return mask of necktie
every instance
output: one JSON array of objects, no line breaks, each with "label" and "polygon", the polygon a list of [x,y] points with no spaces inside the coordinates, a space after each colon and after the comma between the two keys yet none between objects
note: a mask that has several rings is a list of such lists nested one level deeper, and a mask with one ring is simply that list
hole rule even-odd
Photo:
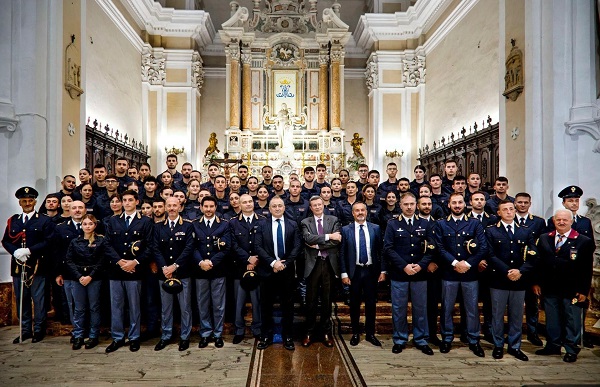
[{"label": "necktie", "polygon": [[512,226],[511,225],[507,225],[507,231],[510,239],[512,240],[514,236],[514,234],[512,230]]},{"label": "necktie", "polygon": [[210,228],[210,221],[206,221],[206,227],[209,228]]},{"label": "necktie", "polygon": [[482,222],[482,215],[480,214],[478,215],[477,216],[478,221]]},{"label": "necktie", "polygon": [[408,219],[408,226],[411,227],[412,227],[412,218]]},{"label": "necktie", "polygon": [[131,219],[131,216],[127,216],[126,218],[125,225],[126,228],[129,228]]},{"label": "necktie", "polygon": [[81,234],[81,225],[80,223],[76,223],[76,230],[78,234]]},{"label": "necktie", "polygon": [[174,221],[170,221],[170,229],[171,233],[173,231],[175,226],[175,222]]},{"label": "necktie", "polygon": [[366,238],[364,230],[364,225],[360,225],[359,236],[359,263],[365,265],[363,264],[367,264],[368,260],[367,246],[366,242]]},{"label": "necktie", "polygon": [[558,251],[564,243],[564,240],[565,236],[561,234],[558,235],[558,240],[555,247],[555,249],[558,253]]},{"label": "necktie", "polygon": [[519,226],[524,226],[525,224],[525,218],[521,218],[519,224],[521,225]]},{"label": "necktie", "polygon": [[277,250],[278,254],[277,254],[279,259],[284,256],[285,252],[284,249],[283,229],[281,223],[281,219],[276,219],[277,224],[278,222],[277,229]]},{"label": "necktie", "polygon": [[251,222],[251,218],[250,217],[246,217],[246,221],[249,225]]},{"label": "necktie", "polygon": [[[317,225],[318,235],[324,235],[324,232],[322,224],[322,219],[318,218],[320,219],[317,219]],[[320,250],[320,253],[321,257],[325,258],[328,256],[328,252],[324,250]]]},{"label": "necktie", "polygon": [[29,219],[27,215],[25,215],[23,220],[23,224],[26,224]]}]

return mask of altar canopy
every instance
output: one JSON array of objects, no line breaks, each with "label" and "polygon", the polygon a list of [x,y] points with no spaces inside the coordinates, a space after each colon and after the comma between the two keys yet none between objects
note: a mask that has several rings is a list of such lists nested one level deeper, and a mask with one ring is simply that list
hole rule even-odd
[{"label": "altar canopy", "polygon": [[349,26],[340,19],[338,2],[317,15],[317,1],[289,0],[276,0],[263,3],[255,0],[251,11],[232,2],[232,17],[223,24],[219,34],[226,47],[227,106],[226,111],[226,150],[233,157],[242,159],[256,175],[264,165],[272,165],[277,173],[286,176],[293,172],[301,172],[305,165],[326,164],[329,173],[337,173],[345,165],[344,142],[345,132],[341,126],[343,110],[343,76],[344,46],[350,37]]}]

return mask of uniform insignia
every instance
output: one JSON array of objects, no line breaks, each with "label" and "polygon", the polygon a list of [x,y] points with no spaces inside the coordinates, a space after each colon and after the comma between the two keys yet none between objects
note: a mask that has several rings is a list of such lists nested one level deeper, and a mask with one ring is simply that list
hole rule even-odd
[{"label": "uniform insignia", "polygon": [[570,254],[570,259],[572,260],[576,260],[577,256],[577,249],[571,249]]},{"label": "uniform insignia", "polygon": [[572,188],[571,186],[571,192],[573,192],[573,194],[576,190],[577,189],[573,186]]},{"label": "uniform insignia", "polygon": [[29,188],[27,187],[24,189],[25,193],[29,193]]},{"label": "uniform insignia", "polygon": [[400,228],[396,231],[401,232],[405,231],[401,228]]},{"label": "uniform insignia", "polygon": [[184,236],[186,235],[185,232],[180,231],[180,232],[175,233],[175,236]]}]

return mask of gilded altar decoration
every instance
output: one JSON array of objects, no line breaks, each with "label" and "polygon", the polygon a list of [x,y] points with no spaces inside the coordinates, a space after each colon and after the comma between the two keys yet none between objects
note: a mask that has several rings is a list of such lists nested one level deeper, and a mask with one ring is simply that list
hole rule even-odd
[{"label": "gilded altar decoration", "polygon": [[363,158],[364,160],[364,155],[361,149],[361,147],[364,143],[364,138],[360,137],[358,133],[354,133],[351,142],[352,150],[353,148],[354,157],[359,158]]},{"label": "gilded altar decoration", "polygon": [[515,101],[523,90],[524,86],[523,73],[523,53],[516,45],[515,39],[511,39],[512,48],[506,60],[505,84],[505,90],[503,94],[506,98]]},{"label": "gilded altar decoration", "polygon": [[215,132],[210,133],[209,141],[209,146],[206,148],[204,157],[206,157],[211,154],[215,153],[219,153],[220,151],[217,146],[218,142],[218,140]]},{"label": "gilded altar decoration", "polygon": [[146,45],[142,52],[142,61],[141,68],[142,82],[147,82],[153,85],[164,85],[166,77],[165,64],[165,59],[154,54],[152,49]]},{"label": "gilded altar decoration", "polygon": [[85,92],[81,87],[81,66],[78,61],[79,56],[80,58],[79,52],[75,44],[75,35],[71,35],[71,43],[66,47],[65,56],[65,87],[71,98],[75,99]]},{"label": "gilded altar decoration", "polygon": [[310,0],[309,9],[306,9],[306,0],[266,0],[264,9],[260,10],[260,1],[254,1],[253,16],[249,23],[255,30],[267,33],[272,33],[285,32],[299,34],[305,34],[316,31],[318,26],[317,15],[317,1]]},{"label": "gilded altar decoration", "polygon": [[301,59],[299,54],[299,50],[297,46],[293,44],[289,43],[282,43],[274,46],[271,52],[270,58],[273,62],[276,65],[284,67],[289,66],[296,65],[297,61]]}]

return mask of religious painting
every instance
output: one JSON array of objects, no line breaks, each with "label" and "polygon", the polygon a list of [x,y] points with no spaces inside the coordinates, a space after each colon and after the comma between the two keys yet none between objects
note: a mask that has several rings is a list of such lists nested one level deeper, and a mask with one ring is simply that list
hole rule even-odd
[{"label": "religious painting", "polygon": [[273,84],[272,97],[273,101],[271,105],[273,106],[272,112],[278,112],[283,108],[289,111],[290,116],[294,116],[298,114],[297,108],[298,94],[297,71],[293,70],[273,70]]}]

